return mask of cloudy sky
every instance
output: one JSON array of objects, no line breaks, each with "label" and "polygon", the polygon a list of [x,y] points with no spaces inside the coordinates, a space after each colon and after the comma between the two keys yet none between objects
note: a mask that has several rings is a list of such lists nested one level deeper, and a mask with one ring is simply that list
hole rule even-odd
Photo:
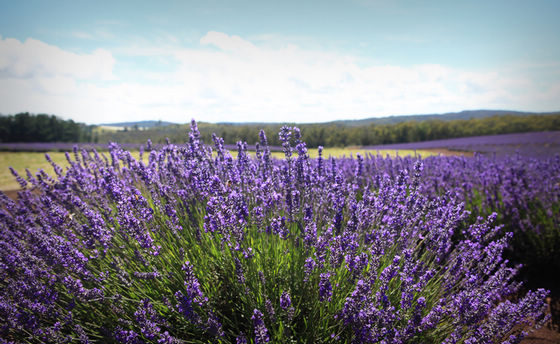
[{"label": "cloudy sky", "polygon": [[311,122],[408,114],[455,112],[467,109],[501,109],[531,111],[560,111],[560,1],[476,1],[353,0],[347,1],[264,0],[244,1],[0,1],[0,113],[13,114],[24,111],[53,114],[87,123],[99,123],[142,120],[160,120],[184,123],[192,119],[214,122],[271,121]]}]

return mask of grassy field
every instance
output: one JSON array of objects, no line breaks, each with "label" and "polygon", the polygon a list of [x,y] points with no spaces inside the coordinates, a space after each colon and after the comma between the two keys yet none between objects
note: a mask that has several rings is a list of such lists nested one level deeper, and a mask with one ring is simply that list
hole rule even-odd
[{"label": "grassy field", "polygon": [[[40,169],[45,170],[48,174],[53,175],[54,171],[49,163],[45,160],[45,153],[29,152],[0,152],[0,190],[14,190],[19,188],[19,185],[10,171],[8,167],[13,167],[18,173],[24,177],[26,176],[25,170],[27,167],[32,173]],[[49,153],[53,161],[60,165],[65,167],[68,165],[64,153],[58,152]]]},{"label": "grassy field", "polygon": [[[45,159],[45,153],[39,152],[0,152],[0,190],[5,191],[19,189],[19,185],[9,170],[10,166],[14,168],[23,177],[27,176],[25,170],[27,168],[33,173],[41,169],[45,170],[49,174],[53,176],[54,172],[51,166]],[[364,156],[369,153],[394,156],[398,155],[403,156],[420,154],[423,157],[438,154],[430,151],[414,151],[410,150],[398,151],[394,150],[372,151],[363,150],[358,147],[349,147],[347,148],[325,148],[322,155],[326,158],[331,156],[336,157],[353,156],[355,157],[358,152]],[[53,160],[64,168],[68,166],[64,153],[60,152],[50,152],[49,154]],[[317,149],[310,149],[309,154],[312,159],[317,157]],[[272,155],[277,158],[284,158],[283,152],[273,152]],[[139,159],[139,152],[133,152],[134,158]],[[236,156],[237,152],[233,151],[231,155]],[[145,160],[148,155],[144,155]]]}]

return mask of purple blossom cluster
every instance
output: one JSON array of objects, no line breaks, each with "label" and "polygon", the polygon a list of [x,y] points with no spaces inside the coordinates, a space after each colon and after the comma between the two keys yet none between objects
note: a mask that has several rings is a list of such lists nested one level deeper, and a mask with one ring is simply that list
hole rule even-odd
[{"label": "purple blossom cluster", "polygon": [[[497,222],[503,226],[502,233],[509,232],[515,233],[506,251],[506,255],[517,263],[523,263],[522,276],[533,286],[543,286],[559,291],[560,280],[555,275],[547,272],[560,269],[560,192],[560,154],[537,158],[526,157],[521,154],[498,157],[476,154],[473,158],[455,156],[443,157],[429,157],[422,160],[423,164],[422,178],[417,178],[420,193],[431,198],[446,195],[462,202],[470,213],[470,221],[496,214]],[[368,155],[364,162],[354,161],[344,172],[346,177],[364,181],[362,177],[358,177],[354,170],[362,165],[370,183],[376,186],[380,184],[382,174],[393,180],[403,171],[413,176],[417,173],[414,169],[417,159],[409,157],[386,158],[379,156]]]},{"label": "purple blossom cluster", "polygon": [[[148,143],[148,162],[138,161],[118,144],[111,144],[107,155],[83,149],[67,155],[70,165],[65,171],[55,165],[56,178],[41,171],[20,178],[22,189],[15,201],[0,193],[0,339],[7,342],[32,342],[207,343],[326,342],[379,343],[517,343],[528,331],[544,323],[546,289],[522,293],[515,278],[518,269],[503,256],[512,236],[499,222],[503,208],[492,208],[493,213],[472,220],[464,202],[477,193],[461,193],[457,188],[476,190],[476,174],[489,172],[472,169],[474,179],[457,186],[458,178],[444,175],[441,164],[478,164],[481,160],[392,160],[373,156],[339,159],[310,159],[298,128],[283,127],[279,133],[285,160],[272,159],[265,134],[261,131],[255,159],[248,156],[246,143],[239,142],[237,158],[233,158],[216,135],[212,147],[203,145],[194,120],[185,145],[168,144],[157,150]],[[509,195],[500,189],[498,198],[515,200],[514,192],[524,186],[515,184]],[[536,200],[551,201],[536,190]]]}]

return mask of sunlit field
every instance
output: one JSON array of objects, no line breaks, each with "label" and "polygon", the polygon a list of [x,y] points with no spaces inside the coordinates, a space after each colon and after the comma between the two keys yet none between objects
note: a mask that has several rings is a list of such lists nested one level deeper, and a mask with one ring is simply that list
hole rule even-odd
[{"label": "sunlit field", "polygon": [[[40,169],[44,170],[49,174],[53,174],[54,172],[51,166],[45,158],[45,153],[33,152],[0,152],[0,190],[11,190],[18,189],[19,185],[10,171],[8,167],[12,167],[19,173],[25,176],[25,169],[29,169],[29,171],[34,172]],[[64,153],[58,152],[51,152],[49,154],[54,162],[64,167],[68,166]]]}]

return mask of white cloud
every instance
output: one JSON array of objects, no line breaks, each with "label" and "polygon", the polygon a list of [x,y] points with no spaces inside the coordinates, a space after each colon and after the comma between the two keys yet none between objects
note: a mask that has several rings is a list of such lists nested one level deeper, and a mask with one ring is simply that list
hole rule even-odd
[{"label": "white cloud", "polygon": [[47,44],[41,41],[30,38],[23,42],[9,38],[4,39],[0,39],[0,72],[4,76],[33,78],[34,77],[57,77],[62,76],[80,79],[86,79],[97,78],[103,80],[113,79],[112,70],[115,61],[110,52],[106,50],[99,49],[90,54],[78,54],[64,50],[52,45]]},{"label": "white cloud", "polygon": [[[530,73],[531,69],[508,69],[489,71],[460,70],[440,65],[422,65],[414,66],[380,65],[371,60],[342,53],[268,42],[264,38],[255,43],[239,37],[212,31],[200,38],[199,45],[189,48],[178,45],[179,40],[167,40],[163,43],[123,47],[116,51],[99,50],[90,54],[80,55],[35,40],[19,41],[7,39],[0,42],[0,113],[24,111],[56,113],[92,123],[153,119],[187,122],[192,118],[203,121],[284,121],[307,122],[401,114],[434,113],[484,108],[538,111],[560,110],[560,87],[556,77],[544,82]],[[171,71],[161,71],[147,67],[128,77],[106,82],[113,74],[114,62],[124,55],[128,57],[147,57],[173,61]],[[557,63],[551,74],[560,72]],[[20,52],[15,54],[8,46]]]},{"label": "white cloud", "polygon": [[251,43],[245,40],[238,36],[230,36],[224,33],[211,31],[204,36],[199,40],[202,45],[213,45],[225,51],[242,52],[249,53],[253,52],[257,52],[257,48]]}]

